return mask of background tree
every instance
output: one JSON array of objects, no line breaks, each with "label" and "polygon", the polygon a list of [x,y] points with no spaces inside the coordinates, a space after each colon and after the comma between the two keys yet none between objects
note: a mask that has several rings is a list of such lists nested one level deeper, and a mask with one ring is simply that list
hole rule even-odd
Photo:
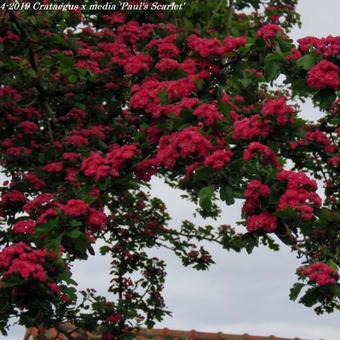
[{"label": "background tree", "polygon": [[[7,2],[1,7],[0,42],[1,85],[0,90],[1,166],[8,179],[1,188],[0,216],[2,220],[0,263],[1,280],[0,301],[1,329],[5,333],[11,316],[18,317],[21,325],[62,328],[62,321],[69,320],[82,329],[99,331],[104,339],[127,337],[130,330],[144,324],[150,327],[168,313],[161,294],[165,277],[165,262],[149,255],[149,249],[166,248],[181,258],[184,265],[204,270],[214,261],[201,242],[216,242],[227,250],[250,252],[261,244],[278,251],[278,241],[291,248],[301,258],[302,266],[296,271],[300,280],[292,289],[290,296],[295,301],[302,290],[300,302],[320,313],[339,309],[338,265],[339,261],[339,103],[338,98],[340,37],[301,38],[296,47],[287,35],[292,26],[299,23],[295,0],[259,1],[231,1],[227,4],[223,1],[192,1],[180,11],[151,11],[151,3],[131,1],[129,6],[141,6],[141,10],[119,11],[119,5],[112,11],[90,10],[91,1],[73,2],[86,7],[64,10],[33,10],[33,2],[24,5]],[[230,206],[237,199],[243,199],[242,219],[243,233],[230,226],[197,226],[185,220],[179,228],[170,228],[165,203],[148,195],[148,181],[154,175],[161,176],[171,186],[185,190],[202,216],[215,218],[220,214],[215,200],[220,199]],[[93,243],[103,241],[100,252],[111,256],[111,300],[98,296],[90,289],[77,295],[76,283],[72,278],[71,266],[74,261],[94,255]],[[325,113],[317,124],[311,124],[298,117],[298,100],[309,97]],[[318,195],[316,178],[324,183],[325,201]],[[64,4],[58,0],[49,5],[46,0],[41,6]]]}]

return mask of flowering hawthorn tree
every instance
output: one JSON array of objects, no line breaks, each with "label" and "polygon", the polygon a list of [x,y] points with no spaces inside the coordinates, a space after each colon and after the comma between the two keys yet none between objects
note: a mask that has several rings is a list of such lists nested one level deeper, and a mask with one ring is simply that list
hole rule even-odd
[{"label": "flowering hawthorn tree", "polygon": [[[168,313],[162,295],[166,265],[161,259],[147,255],[150,248],[167,248],[181,258],[184,265],[204,270],[214,261],[201,244],[206,241],[218,243],[227,250],[250,252],[261,244],[278,251],[278,241],[291,248],[302,261],[297,273],[299,281],[292,288],[290,298],[315,309],[318,314],[339,309],[340,286],[338,282],[340,205],[339,146],[340,101],[336,98],[339,93],[340,37],[304,37],[295,45],[287,34],[292,26],[300,23],[295,8],[297,0],[229,0],[228,7],[223,0],[189,1],[182,11],[96,11],[84,10],[55,11],[13,10],[8,0],[1,9],[0,40],[0,111],[0,143],[2,172],[9,179],[2,184],[0,204],[1,229],[0,274],[0,328],[5,335],[10,318],[16,317],[25,326],[62,328],[63,320],[71,321],[82,330],[98,330],[104,339],[126,338],[132,329],[144,324],[149,327]],[[237,198],[243,200],[241,231],[230,226],[197,226],[185,220],[179,228],[170,228],[165,205],[160,199],[150,197],[147,191],[149,178],[158,175],[170,185],[185,191],[203,217],[217,217],[219,213],[215,200],[220,199],[231,206]],[[102,241],[100,252],[111,256],[111,300],[97,295],[93,289],[77,293],[71,270],[72,262],[94,256],[93,244]],[[298,99],[311,98],[324,115],[318,122],[311,123],[299,118]],[[324,189],[324,200],[320,196],[316,179]],[[138,6],[138,1],[130,1],[130,6]],[[73,2],[80,5],[94,2]]]}]

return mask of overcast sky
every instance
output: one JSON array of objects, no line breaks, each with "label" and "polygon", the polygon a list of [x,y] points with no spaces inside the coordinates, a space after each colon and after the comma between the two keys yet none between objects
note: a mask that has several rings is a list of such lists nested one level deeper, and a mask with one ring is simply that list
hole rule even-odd
[{"label": "overcast sky", "polygon": [[[156,326],[187,330],[194,329],[204,331],[259,335],[269,335],[315,339],[340,340],[340,316],[335,314],[318,316],[310,309],[296,303],[290,302],[288,296],[290,287],[295,281],[295,269],[301,264],[284,246],[280,251],[275,253],[264,248],[256,249],[252,255],[229,253],[218,248],[211,247],[216,263],[209,271],[201,272],[182,267],[178,259],[165,252],[160,254],[168,264],[168,274],[165,290],[165,299],[169,308],[173,313],[173,317],[165,320]],[[310,35],[319,36],[340,35],[339,15],[340,11],[340,0],[300,0],[298,10],[302,16],[302,28],[293,30],[291,35],[294,39]],[[75,267],[75,276],[81,288],[92,287],[97,289],[99,293],[104,294],[109,280],[107,272],[109,262],[102,258],[94,258]],[[169,188],[159,179],[153,179],[152,194],[161,198],[167,203],[170,214],[173,218],[172,225],[178,225],[182,219],[192,219],[193,205],[189,202],[181,200],[179,192]],[[241,204],[237,203],[234,207],[223,208],[222,216],[214,225],[224,223],[231,224],[238,220]],[[313,120],[321,114],[311,106],[310,102],[303,106],[302,118]],[[23,329],[16,326],[6,339],[15,340],[22,339]],[[196,219],[198,223],[207,224],[201,220]]]}]

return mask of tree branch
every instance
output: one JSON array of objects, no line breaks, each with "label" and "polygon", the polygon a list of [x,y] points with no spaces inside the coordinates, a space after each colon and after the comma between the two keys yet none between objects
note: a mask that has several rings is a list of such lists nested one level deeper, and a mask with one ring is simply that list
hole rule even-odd
[{"label": "tree branch", "polygon": [[226,24],[226,36],[231,35],[232,24],[232,20],[233,10],[234,0],[229,0],[229,4],[227,13]]}]

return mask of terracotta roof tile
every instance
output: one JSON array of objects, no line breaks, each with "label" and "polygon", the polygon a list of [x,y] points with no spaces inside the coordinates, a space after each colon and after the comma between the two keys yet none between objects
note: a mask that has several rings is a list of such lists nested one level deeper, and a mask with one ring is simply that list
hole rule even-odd
[{"label": "terracotta roof tile", "polygon": [[[291,339],[278,337],[272,335],[268,336],[252,336],[246,333],[241,335],[229,334],[222,333],[220,332],[216,333],[202,332],[194,330],[189,331],[173,330],[165,328],[163,329],[142,329],[136,333],[135,340],[301,340],[298,338]],[[67,338],[53,329],[47,330],[40,330],[48,339],[55,340],[64,340]],[[39,330],[35,328],[31,328],[27,330],[24,340],[30,340],[39,333]],[[61,326],[69,333],[71,332],[69,339],[78,335],[75,330],[72,334],[72,329],[76,329],[71,323],[66,323]],[[98,337],[87,333],[84,338],[91,340],[98,339]]]}]

